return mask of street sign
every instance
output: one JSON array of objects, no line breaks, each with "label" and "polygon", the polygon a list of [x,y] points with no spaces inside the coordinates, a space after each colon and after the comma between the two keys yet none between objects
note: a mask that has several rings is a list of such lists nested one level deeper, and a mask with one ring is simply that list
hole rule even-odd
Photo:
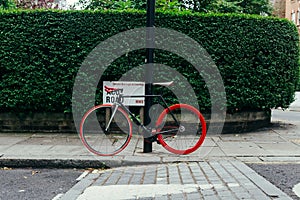
[{"label": "street sign", "polygon": [[[103,84],[103,103],[106,104],[110,104],[116,102],[118,95],[121,94],[125,96],[130,96],[145,95],[145,83],[143,82],[136,82],[116,81],[104,81]],[[131,97],[129,98],[122,98],[122,102],[124,105],[131,106],[144,106],[145,104],[145,98],[143,97]]]}]

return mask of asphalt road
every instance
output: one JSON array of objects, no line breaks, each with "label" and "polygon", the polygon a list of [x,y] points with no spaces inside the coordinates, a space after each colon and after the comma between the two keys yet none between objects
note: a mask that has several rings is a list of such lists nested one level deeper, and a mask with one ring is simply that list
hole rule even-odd
[{"label": "asphalt road", "polygon": [[67,192],[77,181],[76,180],[82,173],[84,171],[75,169],[22,169],[0,168],[0,200],[9,200],[7,199],[16,200],[49,200],[53,199],[56,195]]},{"label": "asphalt road", "polygon": [[290,163],[286,164],[274,164],[270,163],[262,164],[249,164],[248,162],[248,166],[250,167],[254,170],[259,174],[265,178],[270,182],[276,186],[291,197],[296,200],[299,200],[300,198],[296,196],[292,189],[296,184],[300,183],[300,164],[294,164]]}]

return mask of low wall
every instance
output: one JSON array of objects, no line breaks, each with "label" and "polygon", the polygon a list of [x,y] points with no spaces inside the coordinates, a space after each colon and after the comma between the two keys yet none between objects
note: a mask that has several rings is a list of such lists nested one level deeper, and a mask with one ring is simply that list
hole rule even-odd
[{"label": "low wall", "polygon": [[11,113],[0,113],[0,132],[60,132],[64,133],[67,132],[76,132],[75,128],[72,114],[50,113],[34,113],[30,114],[18,113],[19,114]]},{"label": "low wall", "polygon": [[[0,132],[47,132],[70,133],[76,132],[73,120],[72,114],[48,113],[19,114],[11,113],[0,113]],[[225,123],[223,129],[222,133],[239,133],[252,131],[270,125],[271,115],[271,111],[254,111],[250,112],[244,112],[232,114],[227,114]],[[220,126],[218,122],[211,122],[208,119],[207,121],[208,126],[213,126],[217,129],[219,125]],[[211,118],[207,115],[203,116],[207,119]]]},{"label": "low wall", "polygon": [[258,129],[261,128],[269,126],[271,123],[271,110],[267,110],[269,111],[253,111],[243,112],[231,114],[227,114],[226,117],[225,123],[223,128],[222,133],[240,133],[253,131]]}]

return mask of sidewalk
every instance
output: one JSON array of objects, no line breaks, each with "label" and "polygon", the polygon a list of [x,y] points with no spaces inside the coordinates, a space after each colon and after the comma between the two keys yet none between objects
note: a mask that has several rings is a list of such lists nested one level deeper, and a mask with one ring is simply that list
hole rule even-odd
[{"label": "sidewalk", "polygon": [[290,105],[289,109],[292,111],[300,111],[300,92],[295,92],[295,101]]},{"label": "sidewalk", "polygon": [[[251,133],[215,135],[207,136],[203,145],[195,152],[191,154],[178,156],[170,153],[158,144],[153,143],[153,153],[143,153],[143,138],[139,137],[133,137],[126,149],[116,156],[110,157],[103,157],[95,156],[88,152],[82,144],[77,134],[41,134],[37,133],[33,134],[27,133],[26,134],[18,133],[14,134],[10,133],[0,133],[0,165],[5,166],[31,166],[33,165],[55,167],[101,167],[105,165],[109,167],[113,167],[148,164],[158,164],[185,161],[199,161],[225,159],[234,158],[245,162],[278,161],[300,161],[300,111],[299,116],[298,121],[291,121],[285,120],[285,122],[276,123],[271,127]],[[275,110],[272,115],[278,118],[277,114],[284,111]],[[290,111],[285,111],[287,118]],[[276,122],[283,119],[272,119]]]},{"label": "sidewalk", "polygon": [[[140,197],[126,196],[130,199],[143,199],[150,196],[154,199],[174,199],[183,194],[185,199],[214,199],[215,195],[222,199],[259,199],[290,199],[286,195],[244,164],[244,162],[293,162],[300,163],[300,111],[298,117],[288,118],[290,111],[286,111],[282,116],[283,111],[275,110],[273,114],[274,126],[250,133],[217,135],[208,136],[200,149],[190,155],[180,156],[169,153],[160,146],[154,142],[152,153],[143,153],[143,139],[135,136],[124,151],[114,157],[99,157],[91,154],[84,148],[77,134],[4,134],[0,133],[0,166],[21,167],[58,167],[97,168],[108,167],[112,169],[90,173],[61,198],[64,199],[75,199],[80,196],[80,199],[99,199],[95,193],[105,195],[105,191],[119,191],[117,195],[125,195],[136,194]],[[172,192],[166,197],[166,191]],[[153,197],[153,192],[159,196]],[[129,193],[125,191],[134,191],[134,193]],[[137,191],[144,191],[140,195]],[[115,190],[116,184],[120,186]]]}]

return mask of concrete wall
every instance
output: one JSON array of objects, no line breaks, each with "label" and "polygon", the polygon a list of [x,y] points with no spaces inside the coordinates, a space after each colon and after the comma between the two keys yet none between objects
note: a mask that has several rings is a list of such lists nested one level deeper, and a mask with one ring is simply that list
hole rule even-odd
[{"label": "concrete wall", "polygon": [[49,113],[35,113],[31,114],[17,113],[0,113],[0,132],[75,132],[75,129],[72,114]]},{"label": "concrete wall", "polygon": [[[20,114],[21,113],[0,113],[0,132],[47,132],[70,133],[77,133],[73,121],[72,114],[46,113]],[[223,129],[223,133],[238,133],[250,131],[263,127],[270,125],[270,112],[245,112],[233,114],[227,114],[226,118],[226,122]],[[218,129],[219,123],[217,122],[209,122],[210,115],[204,115],[208,126],[212,126]]]}]

